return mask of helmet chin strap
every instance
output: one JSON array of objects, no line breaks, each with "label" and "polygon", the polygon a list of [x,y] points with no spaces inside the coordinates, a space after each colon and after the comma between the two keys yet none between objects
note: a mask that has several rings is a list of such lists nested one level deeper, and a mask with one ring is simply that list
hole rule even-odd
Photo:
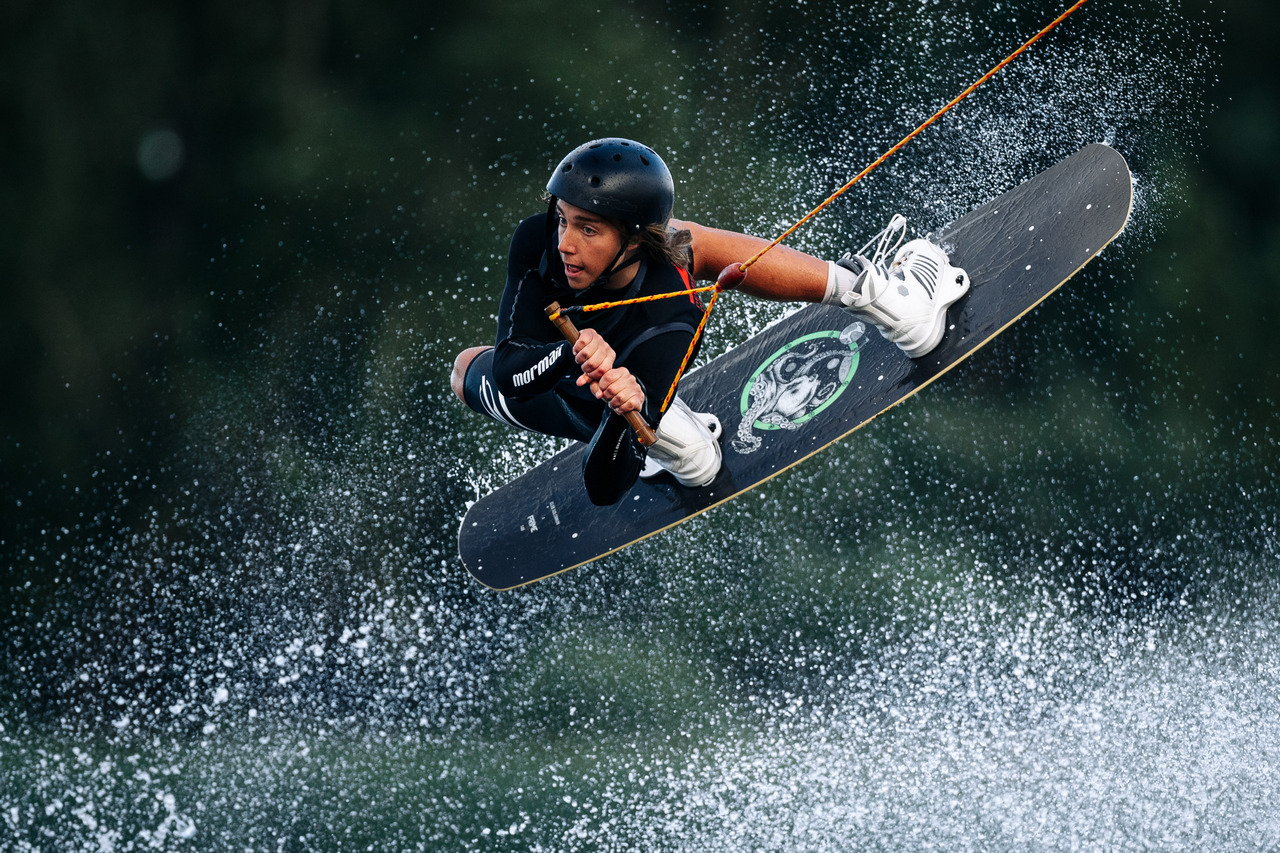
[{"label": "helmet chin strap", "polygon": [[619,266],[618,263],[626,251],[627,242],[624,238],[618,252],[602,274],[578,295],[583,295],[606,284],[613,275],[637,263],[642,259],[639,252]]}]

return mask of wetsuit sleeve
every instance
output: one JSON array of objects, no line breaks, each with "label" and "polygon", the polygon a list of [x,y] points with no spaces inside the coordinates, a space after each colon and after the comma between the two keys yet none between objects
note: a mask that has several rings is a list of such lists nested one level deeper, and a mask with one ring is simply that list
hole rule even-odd
[{"label": "wetsuit sleeve", "polygon": [[546,317],[545,308],[554,299],[538,268],[542,255],[545,220],[539,215],[522,222],[513,237],[508,259],[507,280],[499,306],[493,368],[498,390],[504,395],[519,399],[547,392],[576,366],[570,346]]}]

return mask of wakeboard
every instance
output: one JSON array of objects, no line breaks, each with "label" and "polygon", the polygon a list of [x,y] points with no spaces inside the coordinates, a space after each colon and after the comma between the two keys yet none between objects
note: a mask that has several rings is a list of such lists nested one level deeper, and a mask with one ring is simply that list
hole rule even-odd
[{"label": "wakeboard", "polygon": [[528,584],[590,562],[685,521],[756,486],[848,435],[950,370],[1058,289],[1124,230],[1132,205],[1132,178],[1123,156],[1107,145],[1092,144],[930,236],[971,277],[971,290],[949,309],[946,334],[937,348],[913,361],[871,327],[839,308],[812,304],[770,326],[741,345],[687,375],[679,392],[695,411],[716,413],[722,423],[723,467],[713,482],[702,488],[681,487],[667,474],[639,481],[617,505],[592,505],[582,484],[582,444],[572,446],[472,504],[458,533],[460,556],[468,571],[481,583],[498,591]]}]

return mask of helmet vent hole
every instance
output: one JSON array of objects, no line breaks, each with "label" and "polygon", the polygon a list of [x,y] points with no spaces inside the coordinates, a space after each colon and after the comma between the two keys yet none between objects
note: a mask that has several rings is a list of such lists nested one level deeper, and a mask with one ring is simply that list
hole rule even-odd
[{"label": "helmet vent hole", "polygon": [[619,153],[613,153],[612,159],[616,162],[622,162],[622,155]]},{"label": "helmet vent hole", "polygon": [[600,186],[601,182],[601,178],[597,175],[593,175],[589,180],[590,185],[594,187]]},{"label": "helmet vent hole", "polygon": [[640,159],[643,165],[648,166],[651,164],[648,158],[642,155],[641,155]]},{"label": "helmet vent hole", "polygon": [[573,170],[573,164],[567,163],[562,166],[561,171],[563,173],[567,173]]}]

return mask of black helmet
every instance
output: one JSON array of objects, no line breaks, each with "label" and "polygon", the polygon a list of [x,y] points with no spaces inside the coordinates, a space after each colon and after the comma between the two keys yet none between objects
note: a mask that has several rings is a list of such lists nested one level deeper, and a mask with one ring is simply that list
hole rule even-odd
[{"label": "black helmet", "polygon": [[655,151],[637,142],[621,138],[605,138],[583,144],[568,154],[554,171],[547,185],[548,193],[570,204],[625,223],[634,232],[647,225],[666,223],[672,213],[674,198],[673,180],[667,167]]}]

